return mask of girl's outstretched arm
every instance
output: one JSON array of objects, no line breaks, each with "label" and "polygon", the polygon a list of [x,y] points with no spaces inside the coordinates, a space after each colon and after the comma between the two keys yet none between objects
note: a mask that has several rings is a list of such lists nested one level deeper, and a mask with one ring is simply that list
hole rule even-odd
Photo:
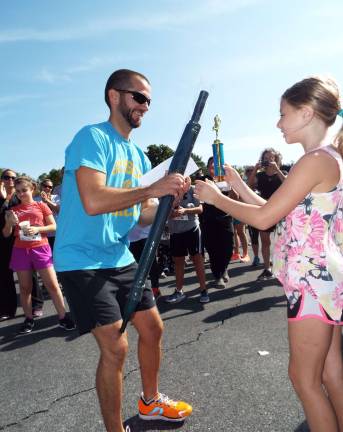
[{"label": "girl's outstretched arm", "polygon": [[260,206],[265,205],[266,201],[258,195],[244,182],[239,174],[233,167],[228,164],[224,164],[225,172],[225,181],[231,185],[234,190],[238,193],[242,201],[248,204],[252,204]]},{"label": "girl's outstretched arm", "polygon": [[305,197],[309,192],[326,192],[335,187],[339,180],[339,169],[336,161],[327,153],[321,150],[304,155],[292,169],[290,173],[282,184],[265,204],[261,205],[247,204],[232,200],[222,195],[214,183],[208,182],[196,181],[195,196],[200,200],[214,205],[221,210],[231,215],[237,219],[261,230],[265,230],[274,225],[293,210]]}]

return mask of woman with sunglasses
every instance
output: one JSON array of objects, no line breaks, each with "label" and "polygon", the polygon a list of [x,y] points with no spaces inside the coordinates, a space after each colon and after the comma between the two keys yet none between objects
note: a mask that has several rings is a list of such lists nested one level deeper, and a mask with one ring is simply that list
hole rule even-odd
[{"label": "woman with sunglasses", "polygon": [[[0,295],[0,322],[15,317],[17,306],[17,299],[13,273],[9,266],[10,259],[13,245],[13,237],[6,238],[0,232],[0,248],[2,257],[0,261],[0,278],[1,282]],[[11,206],[19,203],[15,195],[14,181],[16,177],[16,173],[10,169],[5,169],[2,173],[0,187],[0,228],[1,232],[5,224],[5,213]]]},{"label": "woman with sunglasses", "polygon": [[2,231],[5,238],[11,236],[14,229],[15,241],[11,258],[10,266],[12,270],[17,272],[20,289],[20,297],[21,303],[25,316],[25,320],[20,329],[20,333],[24,334],[29,333],[33,330],[34,326],[32,311],[31,295],[32,289],[32,269],[36,270],[41,277],[43,282],[51,297],[59,317],[59,326],[67,330],[73,330],[75,327],[73,322],[66,312],[62,293],[60,289],[52,262],[52,254],[47,238],[47,233],[56,229],[55,221],[51,211],[45,203],[38,203],[33,200],[34,183],[30,178],[23,176],[18,178],[14,181],[16,194],[20,200],[20,204],[15,206],[5,214],[5,225]]},{"label": "woman with sunglasses", "polygon": [[[33,199],[37,202],[44,202],[51,210],[55,220],[57,222],[57,218],[60,207],[60,199],[58,195],[52,193],[53,188],[53,184],[50,179],[46,178],[41,182],[40,187],[41,192],[38,196]],[[54,246],[55,236],[55,232],[47,233],[49,245],[52,251]]]}]

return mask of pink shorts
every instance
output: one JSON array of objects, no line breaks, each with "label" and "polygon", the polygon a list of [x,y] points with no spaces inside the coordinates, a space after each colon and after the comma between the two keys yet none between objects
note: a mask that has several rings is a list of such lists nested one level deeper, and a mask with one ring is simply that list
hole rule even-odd
[{"label": "pink shorts", "polygon": [[53,266],[52,254],[51,249],[49,244],[33,248],[21,248],[13,247],[12,254],[10,264],[10,268],[14,271],[38,270],[47,268]]},{"label": "pink shorts", "polygon": [[321,321],[331,325],[343,325],[343,308],[342,311],[341,317],[338,321],[333,320],[325,310],[321,304],[309,293],[304,290],[301,292],[295,293],[288,299],[287,304],[287,313],[289,322],[303,320],[309,318],[315,318],[321,320]]}]

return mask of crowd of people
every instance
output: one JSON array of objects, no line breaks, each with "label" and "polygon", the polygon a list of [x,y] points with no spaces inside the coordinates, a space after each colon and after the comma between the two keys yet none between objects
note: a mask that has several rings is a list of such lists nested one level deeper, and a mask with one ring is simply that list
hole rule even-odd
[{"label": "crowd of people", "polygon": [[[63,197],[48,178],[43,180],[38,194],[35,183],[27,176],[18,176],[11,168],[2,171],[0,197],[1,248],[6,252],[1,264],[1,320],[15,317],[17,304],[13,273],[17,274],[20,292],[20,302],[26,316],[19,333],[30,333],[34,327],[34,318],[42,315],[42,306],[33,302],[38,295],[37,272],[55,305],[59,325],[66,330],[77,328],[80,334],[92,333],[99,347],[100,355],[96,376],[97,393],[106,429],[110,432],[124,432],[121,411],[123,367],[128,348],[127,334],[120,332],[123,311],[143,248],[156,212],[158,199],[166,195],[174,195],[174,206],[167,223],[170,236],[169,252],[174,264],[175,292],[164,299],[168,304],[185,300],[184,283],[185,260],[188,256],[193,262],[200,288],[199,302],[207,304],[210,300],[205,274],[204,255],[208,256],[214,287],[221,289],[229,287],[229,262],[234,259],[249,264],[247,231],[249,233],[253,254],[251,266],[259,266],[259,238],[264,269],[257,279],[261,281],[277,277],[284,287],[287,301],[290,354],[289,375],[303,407],[312,432],[343,432],[343,375],[341,329],[343,321],[343,127],[333,142],[328,140],[328,129],[343,112],[336,83],[332,80],[314,77],[298,82],[282,95],[278,125],[287,143],[301,143],[306,153],[288,173],[282,169],[280,153],[271,148],[264,149],[257,163],[246,168],[243,177],[229,165],[225,165],[225,187],[216,183],[213,157],[208,160],[206,175],[198,175],[194,186],[187,177],[173,172],[148,186],[141,187],[138,179],[152,168],[147,157],[131,138],[132,129],[139,128],[151,102],[149,79],[137,72],[124,69],[114,72],[108,79],[105,90],[105,99],[110,111],[109,121],[81,128],[66,150]],[[156,303],[161,294],[159,280],[163,268],[156,259],[150,271],[151,290],[147,283],[131,321],[138,334],[138,355],[143,391],[138,402],[139,417],[146,420],[184,421],[192,412],[192,406],[181,400],[173,400],[159,391],[159,373],[163,325]],[[60,284],[70,307],[71,315],[66,310]],[[271,232],[276,242],[271,254]]]},{"label": "crowd of people", "polygon": [[[274,231],[275,225],[266,231],[260,231],[237,220],[211,205],[199,202],[194,196],[194,186],[188,177],[189,188],[178,202],[174,204],[173,210],[167,222],[165,232],[169,241],[163,243],[154,260],[149,275],[151,286],[155,299],[162,296],[159,283],[162,274],[175,275],[175,292],[164,299],[167,303],[177,303],[186,299],[186,294],[183,290],[183,282],[186,259],[190,258],[194,265],[200,288],[199,302],[206,303],[210,301],[205,273],[205,257],[208,257],[213,277],[213,286],[221,289],[229,286],[229,272],[228,268],[230,261],[249,262],[247,231],[250,235],[250,240],[254,255],[251,266],[259,266],[259,238],[261,242],[261,249],[264,265],[264,270],[257,280],[264,280],[274,278],[270,266],[270,234]],[[24,230],[28,232],[38,224],[46,226],[40,229],[40,237],[50,245],[48,266],[53,267],[52,252],[54,247],[56,226],[61,200],[61,184],[54,186],[51,179],[45,177],[39,184],[27,177],[18,177],[12,169],[6,169],[2,172],[1,181],[0,213],[1,217],[1,240],[6,256],[2,269],[4,284],[0,294],[0,321],[4,321],[15,317],[17,306],[13,272],[16,272],[21,290],[21,303],[25,297],[24,292],[30,292],[29,298],[31,313],[26,306],[25,321],[19,333],[30,333],[35,325],[33,319],[42,316],[44,297],[37,275],[41,269],[33,261],[29,270],[32,276],[24,282],[17,266],[14,270],[11,259],[13,252],[13,240],[15,248],[30,249],[30,254],[34,251],[33,247],[40,247],[43,243],[38,243],[36,238],[23,237]],[[276,150],[269,148],[263,151],[257,164],[253,167],[247,167],[244,172],[245,181],[258,193],[267,199],[279,186],[288,173],[284,170],[280,170],[281,156]],[[24,202],[20,196],[22,189],[16,187],[20,178],[25,183],[24,189],[30,189],[29,196],[23,198],[32,201],[30,209],[40,210],[44,219],[32,221],[29,228],[19,229],[19,221],[18,217],[23,211],[18,205]],[[129,233],[130,251],[138,263],[151,227],[137,224]],[[197,179],[213,179],[214,174],[213,157],[210,157],[207,164],[207,175],[195,175]],[[233,189],[223,188],[222,193],[234,199],[239,199],[237,194]],[[49,294],[51,283],[41,278]],[[24,219],[30,221],[31,216],[24,210]],[[45,216],[53,217],[55,225],[50,223],[51,218],[45,220]]]}]

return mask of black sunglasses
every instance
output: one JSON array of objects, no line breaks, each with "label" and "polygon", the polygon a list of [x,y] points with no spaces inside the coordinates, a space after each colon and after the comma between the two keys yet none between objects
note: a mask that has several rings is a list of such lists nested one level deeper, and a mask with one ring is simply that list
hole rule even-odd
[{"label": "black sunglasses", "polygon": [[120,89],[113,89],[119,92],[127,93],[131,94],[133,99],[138,103],[141,104],[147,103],[148,106],[150,106],[151,100],[152,99],[148,98],[143,94],[139,92],[135,91]]},{"label": "black sunglasses", "polygon": [[5,180],[10,180],[10,179],[14,180],[17,178],[15,176],[11,176],[5,175],[1,178]]},{"label": "black sunglasses", "polygon": [[45,188],[53,189],[53,186],[47,185],[45,184],[41,185]]}]

